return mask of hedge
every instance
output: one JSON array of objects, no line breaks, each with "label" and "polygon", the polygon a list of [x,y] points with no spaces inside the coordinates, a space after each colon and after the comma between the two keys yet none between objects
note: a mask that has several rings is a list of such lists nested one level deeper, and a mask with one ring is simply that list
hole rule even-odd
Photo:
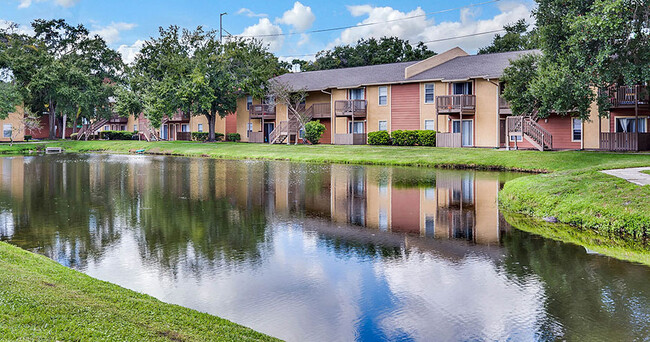
[{"label": "hedge", "polygon": [[436,131],[430,130],[397,130],[392,132],[392,136],[386,131],[377,131],[368,133],[368,145],[385,145],[408,146],[412,146],[416,145],[423,146],[436,146]]},{"label": "hedge", "polygon": [[241,137],[239,133],[228,133],[226,137],[227,137],[227,141],[237,142],[241,140]]},{"label": "hedge", "polygon": [[132,140],[134,137],[134,135],[137,136],[137,132],[125,131],[112,131],[108,130],[106,131],[102,131],[99,133],[100,139],[117,140]]},{"label": "hedge", "polygon": [[[192,132],[191,135],[193,141],[207,141],[209,136],[209,132]],[[215,141],[219,141],[223,140],[224,134],[216,132],[215,133]]]},{"label": "hedge", "polygon": [[304,138],[312,144],[317,144],[321,138],[326,128],[323,124],[321,124],[319,120],[311,121],[305,124],[305,133]]},{"label": "hedge", "polygon": [[391,145],[392,141],[390,135],[387,131],[376,131],[374,132],[369,132],[367,136],[369,146],[370,145]]}]

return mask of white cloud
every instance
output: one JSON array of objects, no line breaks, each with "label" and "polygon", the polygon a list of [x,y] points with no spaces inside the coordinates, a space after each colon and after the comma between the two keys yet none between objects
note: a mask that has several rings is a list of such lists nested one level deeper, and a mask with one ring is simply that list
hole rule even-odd
[{"label": "white cloud", "polygon": [[93,35],[97,34],[103,38],[109,44],[117,43],[120,39],[120,31],[126,31],[131,30],[137,26],[137,25],[133,23],[128,23],[120,22],[116,23],[114,22],[109,25],[104,27],[97,28],[89,33]]},{"label": "white cloud", "polygon": [[293,26],[296,30],[300,31],[304,31],[310,28],[313,24],[316,18],[311,9],[311,7],[304,5],[296,0],[292,9],[285,12],[282,17],[276,20],[277,23],[279,23]]},{"label": "white cloud", "polygon": [[117,50],[122,56],[123,61],[127,64],[131,64],[134,62],[137,55],[143,46],[145,42],[142,40],[137,40],[134,44],[130,45],[123,45],[119,46]]},{"label": "white cloud", "polygon": [[[475,20],[479,13],[477,9],[464,9],[460,11],[460,17],[458,21],[446,21],[437,23],[432,19],[428,19],[424,16],[411,19],[394,21],[385,23],[354,28],[344,30],[338,38],[329,44],[328,48],[342,44],[352,44],[363,38],[380,38],[384,36],[395,36],[408,40],[412,43],[466,35],[502,29],[505,24],[512,23],[520,19],[525,19],[530,22],[530,7],[520,3],[501,3],[498,7],[501,13],[489,19]],[[350,14],[356,17],[367,16],[358,24],[363,24],[389,21],[414,16],[424,15],[425,11],[419,7],[409,12],[402,12],[391,7],[375,7],[368,5],[348,6]],[[486,34],[470,37],[430,43],[426,45],[437,52],[441,52],[458,45],[469,52],[473,52],[480,48],[490,44],[494,34]]]},{"label": "white cloud", "polygon": [[[80,0],[53,0],[54,3],[60,6],[68,8],[73,6],[77,4]],[[53,1],[51,0],[20,0],[20,2],[18,8],[27,8],[31,6],[33,2],[37,3],[49,1]]]},{"label": "white cloud", "polygon": [[242,8],[236,13],[240,15],[245,15],[248,17],[267,17],[268,15],[269,14],[261,13],[256,13],[251,10],[247,8]]},{"label": "white cloud", "polygon": [[261,40],[268,45],[270,52],[276,52],[280,50],[284,42],[284,36],[271,36],[261,37],[267,35],[275,35],[282,34],[282,28],[279,26],[274,24],[267,18],[261,18],[257,24],[245,28],[241,35],[245,37],[254,37],[257,39]]}]

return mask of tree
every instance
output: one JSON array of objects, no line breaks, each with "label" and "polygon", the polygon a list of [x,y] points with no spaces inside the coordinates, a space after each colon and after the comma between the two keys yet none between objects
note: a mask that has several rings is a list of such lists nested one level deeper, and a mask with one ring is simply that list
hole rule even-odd
[{"label": "tree", "polygon": [[41,125],[40,118],[29,114],[25,113],[21,119],[18,125],[13,125],[12,128],[11,139],[10,146],[12,146],[16,138],[21,134],[35,131],[40,129]]},{"label": "tree", "polygon": [[21,103],[20,99],[20,95],[14,84],[4,81],[0,81],[0,119],[4,119],[8,117],[9,114],[16,111],[16,107]]},{"label": "tree", "polygon": [[[596,92],[595,89],[604,90],[613,85],[632,85],[647,84],[650,80],[650,0],[537,0],[538,8],[534,13],[538,30],[538,43],[543,53],[536,61],[525,66],[514,64],[505,72],[506,92],[505,97],[515,106],[522,109],[533,104],[542,118],[554,113],[562,115],[572,115],[584,120],[589,120],[591,104],[597,100],[599,104],[599,116],[608,116],[608,104],[603,92]],[[526,92],[509,91],[507,87],[520,88],[525,87]]]},{"label": "tree", "polygon": [[295,59],[292,64],[300,64],[303,71],[321,70],[373,65],[391,63],[423,60],[436,54],[427,47],[424,43],[420,42],[414,46],[407,40],[403,40],[397,37],[383,37],[379,39],[372,38],[366,39],[361,39],[354,45],[343,45],[337,46],[329,50],[320,51],[316,56],[316,60],[312,63]]},{"label": "tree", "polygon": [[499,34],[495,35],[491,45],[479,49],[478,54],[483,54],[503,52],[527,50],[537,48],[537,30],[528,31],[529,26],[524,19],[521,19],[515,23],[503,25],[506,32],[503,36]]},{"label": "tree", "polygon": [[160,28],[160,36],[146,42],[140,54],[136,59],[136,70],[135,83],[143,92],[145,114],[155,127],[159,127],[164,116],[180,110],[191,115],[204,115],[208,121],[209,131],[208,141],[216,141],[214,128],[217,116],[224,117],[236,110],[238,97],[244,94],[260,97],[264,94],[264,85],[268,79],[280,73],[279,65],[276,58],[268,52],[261,42],[254,40],[233,39],[221,44],[215,31],[205,31],[200,27],[193,31],[182,30],[172,25],[168,30]]},{"label": "tree", "polygon": [[300,129],[304,129],[306,124],[312,119],[306,115],[305,111],[304,104],[308,95],[307,91],[304,89],[295,89],[287,83],[281,82],[273,79],[268,85],[266,96],[273,98],[276,104],[281,104],[287,107],[288,119],[292,119],[297,120]]}]

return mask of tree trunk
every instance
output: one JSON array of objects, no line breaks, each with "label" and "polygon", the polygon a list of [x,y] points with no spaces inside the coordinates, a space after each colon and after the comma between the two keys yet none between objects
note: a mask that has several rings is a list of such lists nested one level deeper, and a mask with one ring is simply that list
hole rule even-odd
[{"label": "tree trunk", "polygon": [[216,112],[211,110],[211,114],[205,114],[206,117],[208,121],[208,127],[209,133],[208,140],[206,141],[212,142],[216,141],[215,132]]},{"label": "tree trunk", "polygon": [[61,138],[65,140],[66,136],[65,137],[66,131],[66,126],[67,114],[64,114],[62,120],[62,129]]},{"label": "tree trunk", "polygon": [[56,125],[56,117],[55,104],[50,99],[48,108],[49,112],[49,139],[56,139],[56,133],[55,129]]},{"label": "tree trunk", "polygon": [[72,134],[77,133],[77,126],[78,116],[75,116],[73,120],[73,125]]}]

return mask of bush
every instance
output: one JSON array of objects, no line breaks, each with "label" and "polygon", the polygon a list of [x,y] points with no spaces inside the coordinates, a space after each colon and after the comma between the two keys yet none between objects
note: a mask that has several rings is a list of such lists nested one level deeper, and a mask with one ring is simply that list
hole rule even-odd
[{"label": "bush", "polygon": [[377,131],[373,132],[369,132],[367,136],[369,145],[391,145],[392,143],[390,135],[387,131]]},{"label": "bush", "polygon": [[418,135],[416,131],[412,130],[397,130],[392,132],[392,139],[393,145],[404,146],[413,146],[417,144],[419,139],[418,140]]},{"label": "bush", "polygon": [[419,130],[418,132],[417,130],[418,138],[418,145],[423,146],[435,146],[436,144],[436,131],[432,130]]},{"label": "bush", "polygon": [[[193,141],[207,141],[209,137],[209,132],[192,132],[191,135]],[[215,133],[215,141],[220,141],[224,138],[224,134],[216,132]]]},{"label": "bush", "polygon": [[32,137],[31,135],[24,135],[24,140],[28,142],[29,141],[33,138]]},{"label": "bush", "polygon": [[134,135],[137,136],[134,132],[126,131],[112,131],[108,130],[110,131],[102,131],[99,133],[100,139],[117,140],[132,140],[134,137]]},{"label": "bush", "polygon": [[227,141],[236,142],[240,141],[241,139],[241,137],[239,133],[228,133],[227,136]]},{"label": "bush", "polygon": [[305,124],[305,131],[304,138],[308,141],[313,144],[317,144],[321,138],[326,128],[323,124],[321,124],[319,120],[311,121]]}]

